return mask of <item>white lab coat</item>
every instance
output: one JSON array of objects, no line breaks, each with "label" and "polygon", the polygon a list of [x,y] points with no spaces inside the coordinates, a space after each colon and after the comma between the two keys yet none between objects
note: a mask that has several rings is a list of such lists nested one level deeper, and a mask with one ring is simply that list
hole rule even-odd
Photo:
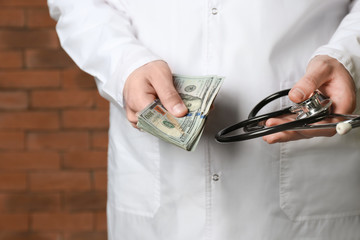
[{"label": "white lab coat", "polygon": [[[347,0],[204,0],[48,0],[51,16],[58,21],[57,30],[62,46],[81,68],[95,77],[100,94],[111,102],[110,119],[108,165],[108,234],[110,240],[271,240],[360,239],[360,130],[354,130],[347,135],[268,145],[261,138],[230,144],[219,144],[213,139],[216,132],[229,125],[244,119],[253,106],[264,97],[276,91],[292,87],[304,73],[309,59],[316,54],[326,54],[338,59],[348,70],[359,88],[360,64],[360,2]],[[132,71],[146,63],[158,59],[166,60],[174,74],[201,75],[215,74],[227,77],[215,102],[215,110],[211,112],[203,135],[195,152],[187,152],[132,127],[126,118],[122,93],[125,80]],[[267,108],[273,110],[289,104],[287,99]]]}]

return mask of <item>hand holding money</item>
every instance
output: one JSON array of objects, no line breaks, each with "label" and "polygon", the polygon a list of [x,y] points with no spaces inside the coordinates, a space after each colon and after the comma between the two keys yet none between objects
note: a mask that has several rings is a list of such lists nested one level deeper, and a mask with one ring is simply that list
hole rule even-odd
[{"label": "hand holding money", "polygon": [[166,109],[170,111],[175,117],[183,117],[188,111],[177,91],[174,86],[173,76],[167,63],[163,61],[159,60],[150,62],[138,68],[131,73],[125,82],[123,89],[123,93],[124,107],[126,111],[126,116],[129,121],[135,128],[138,120],[137,112],[138,113],[157,98],[160,98]]},{"label": "hand holding money", "polygon": [[202,133],[209,110],[218,92],[223,81],[222,77],[215,76],[193,77],[188,76],[174,75],[173,78],[175,87],[182,99],[188,109],[188,114],[184,117],[178,118],[169,113],[159,100],[156,100],[139,113],[137,127],[149,133],[186,150],[190,151],[194,149]]}]

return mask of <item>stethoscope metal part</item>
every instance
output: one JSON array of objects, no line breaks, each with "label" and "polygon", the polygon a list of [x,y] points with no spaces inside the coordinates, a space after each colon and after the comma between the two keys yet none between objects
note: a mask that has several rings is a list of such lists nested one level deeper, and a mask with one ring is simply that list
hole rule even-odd
[{"label": "stethoscope metal part", "polygon": [[298,115],[296,119],[300,119],[312,116],[319,114],[328,113],[330,113],[330,109],[332,102],[333,101],[328,98],[324,97],[320,92],[316,91],[310,98],[298,104],[296,104],[289,109],[293,113],[297,113]]},{"label": "stethoscope metal part", "polygon": [[[231,142],[247,140],[283,131],[293,131],[315,129],[326,129],[335,128],[338,134],[342,135],[345,134],[355,127],[360,127],[360,115],[353,115],[335,114],[331,113],[332,100],[326,97],[317,91],[308,99],[302,102],[280,110],[257,116],[257,113],[266,105],[274,100],[288,95],[290,88],[273,94],[264,99],[256,105],[250,113],[248,119],[228,127],[218,132],[215,137],[218,142]],[[264,123],[267,119],[281,116],[288,114],[298,114],[295,120],[290,122],[270,127],[266,127]],[[346,120],[334,123],[330,123],[314,124],[327,118],[341,118]],[[240,129],[243,129],[243,133],[236,135],[229,135],[233,132]]]}]

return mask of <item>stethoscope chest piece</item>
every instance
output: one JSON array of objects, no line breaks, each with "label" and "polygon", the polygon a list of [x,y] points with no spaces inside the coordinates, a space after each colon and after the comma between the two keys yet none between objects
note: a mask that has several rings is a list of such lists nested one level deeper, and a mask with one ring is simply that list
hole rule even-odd
[{"label": "stethoscope chest piece", "polygon": [[331,110],[332,100],[326,97],[319,92],[317,90],[310,98],[300,103],[296,104],[290,108],[290,112],[293,113],[297,113],[298,115],[296,119],[308,118],[309,117],[313,116],[326,114],[330,114]]}]

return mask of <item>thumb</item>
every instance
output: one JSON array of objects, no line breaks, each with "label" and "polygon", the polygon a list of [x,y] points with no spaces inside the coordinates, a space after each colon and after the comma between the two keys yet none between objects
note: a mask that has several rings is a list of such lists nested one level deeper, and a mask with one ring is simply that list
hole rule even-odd
[{"label": "thumb", "polygon": [[305,76],[299,80],[293,87],[290,91],[288,97],[289,95],[290,100],[296,103],[299,103],[309,98],[311,95],[318,87],[314,80],[310,80],[307,76]]},{"label": "thumb", "polygon": [[170,113],[176,117],[183,117],[188,111],[188,110],[177,91],[176,90],[173,83],[172,77],[171,76],[169,81],[169,79],[167,79],[163,81],[157,81],[153,86],[161,102],[164,106]]},{"label": "thumb", "polygon": [[289,96],[290,100],[296,103],[302,102],[303,101],[309,98],[313,93],[316,90],[326,82],[329,78],[328,72],[322,71],[318,68],[312,68],[310,67],[304,76],[295,84],[291,90],[290,89]]},{"label": "thumb", "polygon": [[160,91],[157,92],[160,100],[161,102],[164,106],[170,113],[176,117],[182,117],[189,112],[188,111],[188,110],[175,88],[171,89],[170,88],[166,89],[165,88]]},{"label": "thumb", "polygon": [[309,63],[307,67],[305,75],[295,84],[289,93],[289,97],[292,102],[298,103],[303,101],[307,99],[312,95],[314,91],[318,89],[325,83],[330,80],[332,76],[333,70],[332,64],[330,64],[330,60],[334,60],[326,56],[319,55],[313,58]]}]

